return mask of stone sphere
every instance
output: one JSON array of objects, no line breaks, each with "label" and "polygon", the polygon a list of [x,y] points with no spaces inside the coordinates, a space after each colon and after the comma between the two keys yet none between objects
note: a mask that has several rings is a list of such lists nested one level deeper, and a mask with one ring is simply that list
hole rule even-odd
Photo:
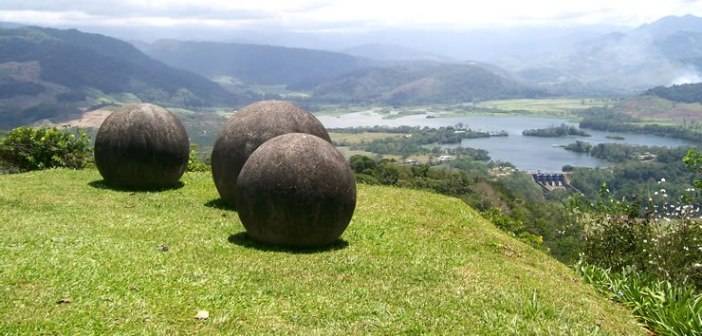
[{"label": "stone sphere", "polygon": [[184,127],[174,114],[161,107],[149,104],[136,104],[125,106],[109,115],[100,127],[96,137],[95,146],[95,161],[98,169],[107,184],[120,187],[142,189],[167,187],[175,185],[183,174],[188,164],[190,146],[188,136]]},{"label": "stone sphere", "polygon": [[356,205],[356,185],[353,173],[344,157],[333,145],[318,137],[307,134],[293,133],[280,136],[266,142],[253,153],[245,164],[238,179],[237,199],[238,213],[241,220],[251,238],[262,243],[293,247],[318,247],[331,244],[338,240],[350,222]]},{"label": "stone sphere", "polygon": [[315,116],[287,101],[261,101],[245,107],[235,114],[227,121],[214,146],[211,158],[212,172],[215,184],[221,198],[231,206],[236,207],[236,199],[237,179],[242,168],[249,157],[264,142],[280,135],[291,133],[305,133],[317,136],[331,143],[331,140],[325,128]]}]

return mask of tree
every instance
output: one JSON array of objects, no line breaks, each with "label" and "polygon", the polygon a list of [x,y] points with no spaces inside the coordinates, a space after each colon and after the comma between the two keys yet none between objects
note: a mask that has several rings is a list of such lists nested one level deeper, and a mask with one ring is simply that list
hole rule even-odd
[{"label": "tree", "polygon": [[[683,161],[688,168],[694,171],[698,174],[702,174],[702,154],[699,150],[695,149],[690,149],[686,155],[683,159]],[[702,188],[702,179],[697,178],[694,183],[697,188]]]}]

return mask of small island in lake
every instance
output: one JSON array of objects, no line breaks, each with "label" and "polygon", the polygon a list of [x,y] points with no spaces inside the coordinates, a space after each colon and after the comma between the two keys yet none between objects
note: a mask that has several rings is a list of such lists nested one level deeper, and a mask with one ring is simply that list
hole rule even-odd
[{"label": "small island in lake", "polygon": [[560,126],[554,126],[546,128],[538,129],[531,129],[525,130],[521,133],[525,136],[548,137],[556,137],[575,136],[579,136],[588,137],[591,135],[584,131],[574,126],[569,126],[565,124],[561,124]]},{"label": "small island in lake", "polygon": [[613,135],[609,135],[605,137],[607,138],[605,139],[616,140],[625,140],[625,137]]}]

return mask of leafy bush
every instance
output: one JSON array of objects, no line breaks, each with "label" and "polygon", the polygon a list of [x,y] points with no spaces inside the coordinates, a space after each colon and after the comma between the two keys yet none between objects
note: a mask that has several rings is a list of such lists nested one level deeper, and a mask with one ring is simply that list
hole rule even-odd
[{"label": "leafy bush", "polygon": [[684,336],[691,335],[702,335],[702,295],[692,287],[675,285],[669,281],[657,280],[627,268],[619,272],[613,272],[608,269],[591,265],[581,262],[576,265],[576,271],[588,282],[607,295],[613,300],[624,304],[632,309],[633,313],[643,321],[654,334],[659,335]]},{"label": "leafy bush", "polygon": [[210,171],[210,167],[205,161],[201,159],[199,150],[197,145],[191,145],[188,163],[187,170],[189,172],[206,172]]},{"label": "leafy bush", "polygon": [[630,268],[654,276],[659,279],[666,280],[681,284],[691,283],[702,289],[702,225],[699,206],[692,204],[668,202],[669,197],[663,187],[648,199],[637,202],[613,199],[604,184],[599,201],[590,203],[581,198],[573,200],[569,208],[574,218],[583,228],[584,241],[583,256],[585,262],[618,271]]},{"label": "leafy bush", "polygon": [[89,136],[83,131],[72,132],[51,128],[37,128],[21,127],[13,130],[0,142],[0,159],[21,171],[27,171],[59,167],[65,167],[77,169],[84,168],[92,157]]},{"label": "leafy bush", "polygon": [[[687,167],[693,171],[698,174],[702,174],[702,154],[699,150],[693,149],[689,149],[687,153],[683,159],[683,161]],[[698,188],[702,188],[702,179],[697,179],[695,182],[695,186]]]}]

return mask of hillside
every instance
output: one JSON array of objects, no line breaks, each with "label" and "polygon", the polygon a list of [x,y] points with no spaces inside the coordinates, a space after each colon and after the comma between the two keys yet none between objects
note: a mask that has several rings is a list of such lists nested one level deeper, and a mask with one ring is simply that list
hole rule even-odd
[{"label": "hillside", "polygon": [[676,85],[669,87],[658,87],[651,89],[646,92],[647,95],[651,95],[677,102],[690,103],[702,103],[702,83],[697,83],[693,84]]},{"label": "hillside", "polygon": [[373,43],[369,43],[347,48],[341,52],[358,57],[382,61],[424,61],[447,62],[456,62],[451,58],[416,49],[404,47],[400,45]]},{"label": "hillside", "polygon": [[626,98],[622,100],[613,106],[614,111],[627,114],[633,117],[649,121],[654,120],[666,123],[671,122],[682,124],[686,122],[697,121],[702,120],[702,103],[688,103],[673,101],[654,95],[643,95]]},{"label": "hillside", "polygon": [[694,82],[700,78],[699,70],[695,66],[702,50],[702,18],[690,15],[680,17],[670,16],[634,29],[617,31],[579,41],[569,48],[563,48],[534,59],[524,59],[520,66],[510,69],[520,74],[520,78],[561,94],[571,94],[624,95],[635,94],[652,87]]},{"label": "hillside", "polygon": [[[0,291],[4,294],[0,304],[0,334],[54,333],[69,334],[272,334],[466,334],[503,335],[507,334],[646,335],[624,308],[607,301],[581,282],[570,269],[504,234],[459,200],[419,191],[359,185],[359,202],[354,219],[343,238],[346,242],[328,250],[299,253],[262,247],[247,240],[235,213],[219,207],[210,174],[186,174],[183,188],[155,193],[126,192],[104,189],[97,171],[53,170],[0,177]],[[207,322],[193,319],[198,309],[210,312]]]},{"label": "hillside", "polygon": [[247,84],[253,84],[274,85],[278,84],[305,87],[313,86],[321,82],[366,66],[371,62],[345,54],[316,50],[251,44],[162,40],[149,44],[137,43],[142,50],[151,56],[172,66],[184,69],[212,78],[225,76]]},{"label": "hillside", "polygon": [[481,66],[470,64],[413,63],[389,67],[364,69],[345,75],[316,87],[313,92],[315,98],[322,101],[337,102],[379,102],[398,105],[407,104],[448,103],[460,103],[481,100],[537,97],[546,95],[542,92],[497,74]]},{"label": "hillside", "polygon": [[47,118],[56,120],[77,113],[81,109],[118,99],[139,100],[175,106],[200,106],[216,104],[233,104],[244,100],[228,92],[214,82],[195,74],[170,67],[147,56],[126,42],[100,35],[84,33],[76,30],[60,30],[31,27],[16,29],[0,29],[0,85],[3,89],[0,95],[0,125],[11,126]]}]

